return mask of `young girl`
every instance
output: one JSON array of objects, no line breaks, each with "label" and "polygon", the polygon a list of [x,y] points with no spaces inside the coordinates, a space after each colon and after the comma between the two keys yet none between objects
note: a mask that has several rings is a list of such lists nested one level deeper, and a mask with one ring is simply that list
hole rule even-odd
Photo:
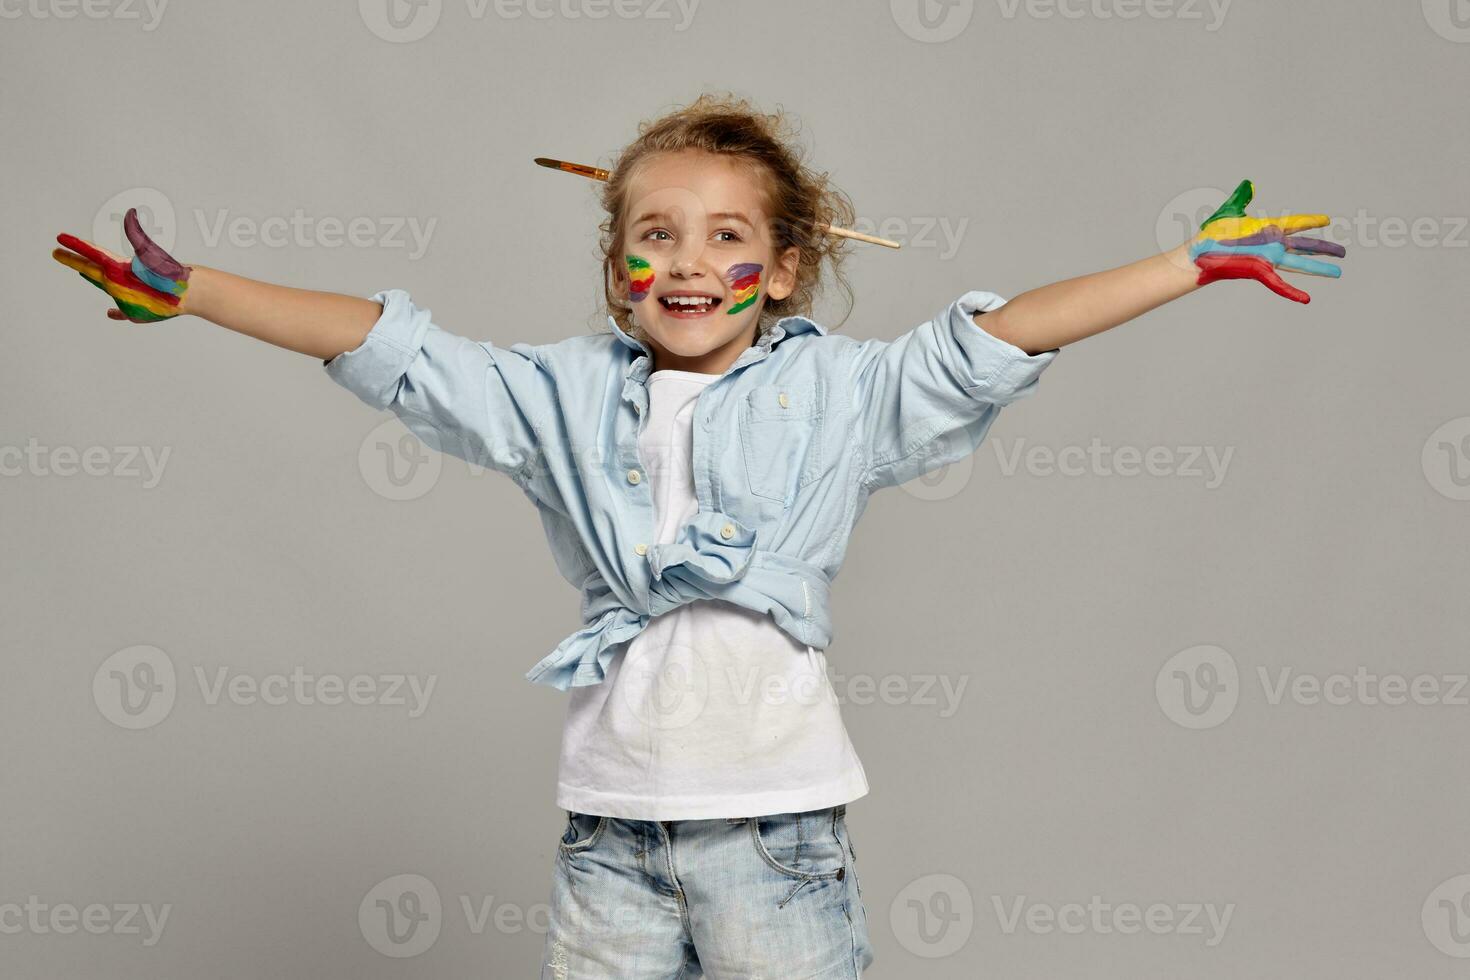
[{"label": "young girl", "polygon": [[1306,301],[1274,268],[1336,276],[1337,267],[1300,256],[1342,249],[1290,233],[1327,225],[1327,216],[1248,219],[1246,182],[1190,243],[1130,265],[1033,290],[1007,302],[991,292],[965,291],[932,319],[891,341],[839,337],[807,317],[825,265],[839,281],[843,241],[825,229],[852,223],[852,206],[800,161],[782,119],[708,95],[650,124],[619,156],[603,191],[602,253],[611,331],[534,346],[469,340],[444,331],[400,289],[361,298],[271,285],[179,262],[148,239],[131,210],[124,225],[136,255],[129,261],[65,234],[54,255],[117,300],[111,318],[147,322],[187,313],[323,361],[328,375],[377,409],[390,409],[432,446],[509,475],[538,508],[560,572],[581,592],[583,626],[527,672],[530,681],[569,691],[556,799],[568,818],[557,850],[544,978],[855,977],[874,960],[845,808],[869,789],[826,674],[830,587],[869,495],[956,461],[975,450],[1003,406],[1030,393],[1060,347],[1120,324],[1218,278],[1256,278],[1286,297]]}]

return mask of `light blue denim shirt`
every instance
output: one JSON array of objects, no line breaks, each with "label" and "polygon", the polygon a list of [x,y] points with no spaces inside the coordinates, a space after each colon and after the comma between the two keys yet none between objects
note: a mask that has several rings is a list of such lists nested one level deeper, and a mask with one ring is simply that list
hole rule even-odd
[{"label": "light blue denim shirt", "polygon": [[602,682],[610,659],[657,615],[697,599],[720,599],[771,615],[780,628],[801,642],[823,651],[831,644],[830,589],[844,559],[849,536],[874,489],[894,486],[963,458],[978,447],[1002,406],[1032,391],[1057,350],[1031,355],[979,328],[970,315],[999,308],[1005,301],[991,292],[968,291],[933,318],[891,341],[835,335],[803,315],[778,320],[697,398],[691,464],[699,511],[670,544],[654,542],[654,500],[637,444],[647,407],[652,351],[609,320],[612,330],[539,345],[470,340],[443,330],[401,289],[372,295],[384,310],[361,346],[323,363],[327,374],[373,408],[391,410],[429,446],[508,475],[536,505],[559,572],[581,592],[581,627],[524,675],[533,682],[562,689]]}]

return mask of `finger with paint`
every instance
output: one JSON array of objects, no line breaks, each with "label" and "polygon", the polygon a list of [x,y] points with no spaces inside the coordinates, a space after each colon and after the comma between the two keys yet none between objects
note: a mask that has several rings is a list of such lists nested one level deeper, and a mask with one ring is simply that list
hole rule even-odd
[{"label": "finger with paint", "polygon": [[1272,226],[1245,237],[1224,240],[1219,244],[1231,246],[1247,246],[1273,244],[1279,243],[1285,246],[1287,251],[1302,254],[1323,254],[1343,258],[1347,253],[1345,247],[1339,244],[1315,238],[1286,235],[1279,226]]},{"label": "finger with paint", "polygon": [[1341,277],[1341,269],[1334,264],[1300,256],[1316,254],[1342,257],[1347,253],[1343,246],[1293,233],[1329,225],[1331,219],[1325,215],[1284,215],[1279,217],[1251,218],[1245,213],[1254,195],[1254,183],[1245,179],[1212,216],[1205,220],[1189,247],[1189,256],[1201,270],[1198,283],[1203,285],[1224,279],[1255,279],[1285,298],[1305,304],[1310,302],[1310,296],[1304,291],[1288,285],[1277,273],[1276,269],[1334,278]]},{"label": "finger with paint", "polygon": [[56,239],[64,248],[54,249],[51,256],[112,297],[118,309],[108,311],[109,318],[137,322],[154,322],[179,316],[188,285],[191,268],[180,263],[149,238],[142,228],[134,209],[130,208],[124,218],[124,232],[135,252],[131,261],[69,234],[59,234]]},{"label": "finger with paint", "polygon": [[1215,253],[1204,253],[1194,260],[1201,271],[1198,281],[1200,285],[1228,279],[1255,279],[1285,298],[1304,304],[1311,302],[1309,294],[1285,282],[1275,271],[1270,262],[1256,256]]},{"label": "finger with paint", "polygon": [[1293,252],[1282,242],[1272,242],[1265,244],[1237,244],[1247,240],[1239,238],[1234,245],[1207,239],[1191,245],[1189,252],[1192,261],[1204,254],[1235,255],[1251,256],[1262,259],[1273,266],[1301,273],[1333,278],[1341,278],[1341,268],[1335,264],[1306,258]]}]

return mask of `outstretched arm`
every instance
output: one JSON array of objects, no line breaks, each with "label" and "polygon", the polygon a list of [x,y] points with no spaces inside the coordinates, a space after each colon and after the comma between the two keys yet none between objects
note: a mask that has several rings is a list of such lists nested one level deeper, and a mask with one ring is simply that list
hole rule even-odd
[{"label": "outstretched arm", "polygon": [[1059,348],[1129,321],[1163,304],[1200,288],[1198,271],[1189,260],[1187,244],[1174,249],[1115,269],[1085,275],[1024,292],[993,312],[973,314],[976,323],[992,335],[1032,355]]},{"label": "outstretched arm", "polygon": [[123,228],[135,253],[130,260],[66,233],[56,239],[64,247],[53,250],[52,256],[113,298],[117,308],[107,311],[111,319],[145,323],[191,314],[274,345],[327,360],[359,347],[383,311],[382,304],[359,297],[274,285],[209,268],[182,264],[145,235],[134,209],[128,209]]},{"label": "outstretched arm", "polygon": [[1207,284],[1225,279],[1255,279],[1283,297],[1302,303],[1310,302],[1309,295],[1282,280],[1275,269],[1335,278],[1341,275],[1339,266],[1302,256],[1316,254],[1344,256],[1343,246],[1293,233],[1330,224],[1327,215],[1284,215],[1280,217],[1249,218],[1244,211],[1255,193],[1251,181],[1243,181],[1221,207],[1202,224],[1199,235],[1174,249],[1119,268],[1075,278],[1024,292],[999,309],[972,317],[979,327],[1030,354],[1053,350],[1121,324]]},{"label": "outstretched arm", "polygon": [[135,253],[130,260],[68,234],[59,235],[53,258],[108,294],[117,307],[106,314],[113,320],[147,324],[191,313],[257,339],[321,359],[325,374],[377,410],[391,410],[427,445],[512,476],[524,488],[529,488],[544,457],[559,461],[565,453],[545,453],[541,433],[551,430],[559,407],[555,381],[530,344],[502,346],[449,333],[432,322],[429,309],[414,306],[405,290],[381,290],[370,299],[268,284],[208,268],[182,264],[146,236],[132,208],[124,218],[124,231]]},{"label": "outstretched arm", "polygon": [[194,314],[222,326],[278,346],[327,361],[341,353],[358,348],[383,311],[382,304],[355,296],[275,285],[196,265],[182,312]]}]

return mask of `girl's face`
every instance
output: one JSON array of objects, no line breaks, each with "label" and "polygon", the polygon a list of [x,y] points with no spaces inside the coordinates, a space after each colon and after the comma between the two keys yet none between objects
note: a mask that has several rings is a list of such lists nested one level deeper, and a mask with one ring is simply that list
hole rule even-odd
[{"label": "girl's face", "polygon": [[770,232],[761,183],[752,170],[729,159],[695,150],[651,157],[630,182],[621,263],[617,270],[617,292],[629,300],[635,323],[641,327],[654,354],[654,367],[720,374],[755,340],[759,315],[767,296],[782,300],[793,291],[799,250],[790,246],[777,255]]}]

